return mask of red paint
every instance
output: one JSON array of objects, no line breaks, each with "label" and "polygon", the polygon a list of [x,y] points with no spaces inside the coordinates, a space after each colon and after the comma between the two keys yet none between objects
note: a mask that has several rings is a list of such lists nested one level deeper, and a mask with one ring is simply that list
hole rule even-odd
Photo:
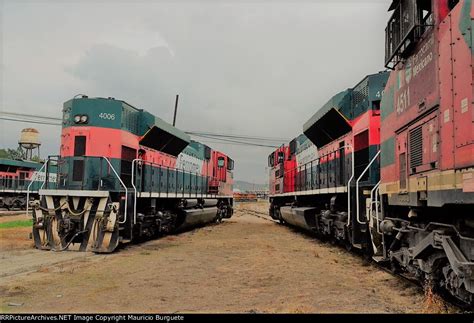
[{"label": "red paint", "polygon": [[[380,116],[378,111],[369,110],[357,118],[350,121],[353,129],[351,132],[318,149],[319,159],[319,164],[324,164],[341,157],[340,143],[343,142],[345,146],[352,146],[358,151],[366,148],[369,146],[376,146],[380,144]],[[290,156],[289,146],[282,146],[274,152],[274,164],[270,171],[270,183],[269,181],[270,193],[272,195],[296,191],[296,184],[297,168],[305,165],[297,165],[296,156]],[[281,176],[281,167],[278,163],[278,154],[281,151],[284,155],[283,168],[285,176]],[[355,143],[355,138],[359,138],[358,135],[367,134],[362,144]],[[345,155],[352,155],[352,149],[347,147],[343,150]],[[280,177],[275,175],[280,173]]]},{"label": "red paint", "polygon": [[[76,136],[86,136],[86,149],[85,156],[96,157],[106,157],[110,159],[122,159],[122,145],[136,150],[138,159],[138,150],[142,151],[140,158],[146,161],[160,166],[173,168],[176,167],[177,157],[139,145],[141,137],[124,130],[98,127],[70,127],[63,128],[61,136],[61,157],[74,157],[74,142]],[[219,193],[223,195],[231,195],[233,180],[227,169],[228,160],[226,155],[217,151],[211,150],[211,160],[204,161],[201,176],[212,177],[211,186],[215,186]],[[224,158],[225,162],[224,168],[219,168],[216,160],[220,157]]]},{"label": "red paint", "polygon": [[[382,183],[388,183],[400,180],[400,159],[405,153],[408,177],[419,177],[428,172],[436,172],[462,169],[474,166],[474,107],[473,67],[474,59],[472,51],[460,29],[460,25],[466,1],[461,0],[451,12],[447,0],[433,1],[433,7],[435,27],[424,35],[424,39],[417,46],[413,54],[405,64],[401,64],[391,74],[385,92],[394,89],[393,104],[396,110],[382,122],[381,137],[382,142],[395,137],[395,163],[386,167],[381,170]],[[421,126],[423,147],[422,156],[422,164],[416,168],[414,173],[410,173],[414,168],[410,163],[410,133]],[[466,8],[471,15],[471,21],[474,16],[474,9],[471,4],[471,8]],[[406,104],[399,104],[404,102],[405,92],[409,99]]]}]

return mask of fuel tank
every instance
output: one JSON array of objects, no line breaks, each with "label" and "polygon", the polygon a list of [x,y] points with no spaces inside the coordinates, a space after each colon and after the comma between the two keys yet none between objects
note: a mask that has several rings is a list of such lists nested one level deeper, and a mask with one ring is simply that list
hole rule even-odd
[{"label": "fuel tank", "polygon": [[305,230],[313,232],[316,226],[316,218],[317,208],[311,207],[300,207],[296,208],[292,207],[281,207],[280,212],[281,210],[281,215],[284,221],[291,225],[301,228]]},{"label": "fuel tank", "polygon": [[178,217],[176,225],[176,231],[183,231],[198,226],[212,222],[216,219],[218,208],[216,207],[203,207],[205,208],[187,209],[183,210]]}]

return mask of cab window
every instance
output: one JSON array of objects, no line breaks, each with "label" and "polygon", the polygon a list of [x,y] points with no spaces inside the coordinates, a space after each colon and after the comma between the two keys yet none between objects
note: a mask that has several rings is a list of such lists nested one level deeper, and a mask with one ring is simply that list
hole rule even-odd
[{"label": "cab window", "polygon": [[223,168],[225,165],[225,161],[224,157],[219,157],[218,160],[218,168]]}]

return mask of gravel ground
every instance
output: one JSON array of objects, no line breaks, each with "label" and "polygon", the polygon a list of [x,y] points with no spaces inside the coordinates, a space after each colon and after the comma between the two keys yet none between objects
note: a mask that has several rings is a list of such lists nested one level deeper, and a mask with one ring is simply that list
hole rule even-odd
[{"label": "gravel ground", "polygon": [[238,204],[233,218],[219,225],[212,225],[174,236],[165,237],[137,245],[127,246],[112,255],[95,255],[90,253],[38,251],[32,248],[32,241],[28,239],[29,228],[7,229],[0,230],[0,306],[1,312],[184,312],[335,313],[359,312],[368,313],[434,313],[455,311],[433,297],[426,297],[423,291],[383,271],[341,248],[320,242],[309,236],[270,221],[266,215],[268,207],[266,203]]}]

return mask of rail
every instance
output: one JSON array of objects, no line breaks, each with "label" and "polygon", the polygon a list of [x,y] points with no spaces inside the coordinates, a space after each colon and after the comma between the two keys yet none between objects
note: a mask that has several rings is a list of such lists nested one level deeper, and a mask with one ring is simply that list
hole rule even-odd
[{"label": "rail", "polygon": [[351,193],[350,189],[351,187],[351,183],[355,176],[355,154],[354,149],[352,145],[347,145],[351,148],[352,152],[352,159],[351,163],[352,163],[351,167],[352,167],[351,173],[351,177],[348,179],[347,186],[347,191],[348,189],[347,196],[347,201],[348,219],[347,226],[350,226],[351,216]]},{"label": "rail", "polygon": [[[340,186],[346,186],[346,182],[342,183],[340,181],[342,179],[345,172],[337,169],[335,173],[336,177],[334,186],[330,186],[329,179],[330,172],[328,168],[324,170],[318,169],[314,172],[314,167],[317,166],[326,165],[326,163],[321,163],[321,160],[333,156],[337,158],[337,154],[341,151],[341,153],[346,149],[351,149],[352,161],[354,161],[354,153],[352,145],[349,144],[342,146],[337,149],[310,161],[287,171],[283,170],[282,174],[284,181],[284,193],[290,192],[294,192],[325,188],[337,187],[338,177]],[[286,183],[286,178],[291,178],[293,183]],[[325,182],[323,185],[321,174],[325,175]],[[318,178],[318,184],[315,186],[314,179]],[[355,163],[351,170],[353,174],[355,171]],[[308,173],[310,176],[310,185],[308,185]],[[302,175],[304,172],[305,178],[303,182]],[[292,190],[287,186],[293,186]],[[278,167],[282,167],[280,163]],[[309,168],[310,172],[307,172]],[[344,164],[339,164],[340,166]]]},{"label": "rail", "polygon": [[110,168],[113,172],[125,190],[125,208],[124,217],[123,221],[122,221],[117,222],[120,224],[124,224],[125,223],[127,219],[128,203],[128,190],[126,186],[118,174],[115,169],[112,165],[108,158],[101,156],[108,164]]},{"label": "rail", "polygon": [[[80,157],[74,157],[74,160],[82,160],[82,161],[98,159],[101,161],[100,168],[99,180],[97,183],[97,190],[101,190],[103,182],[102,165],[102,160],[105,160],[113,174],[125,191],[125,208],[124,217],[123,221],[119,221],[118,224],[123,224],[127,221],[128,213],[128,191],[127,187],[120,177],[118,173],[108,158],[103,156],[84,156]],[[61,186],[61,176],[66,175],[62,179],[64,188],[68,185],[69,177],[68,179],[67,174],[62,174],[63,170],[60,168],[64,165],[63,160],[60,156],[48,156],[48,158],[43,165],[41,169],[36,173],[39,174],[45,167],[45,177],[41,186],[40,190],[44,188],[48,189],[50,182],[54,177],[50,176],[48,167],[53,159],[53,158],[57,158],[56,173],[56,184],[55,188],[59,189]],[[82,173],[81,180],[75,180],[73,177],[72,182],[80,182],[80,190],[83,190],[85,186],[89,189],[88,182],[84,186],[84,173],[86,169],[84,165]],[[27,209],[29,205],[29,191],[31,184],[28,188],[27,195]]]},{"label": "rail", "polygon": [[379,206],[378,199],[378,191],[381,182],[379,181],[373,188],[371,191],[370,196],[370,201],[369,206],[370,204],[369,213],[369,217],[372,221],[374,209],[373,211],[373,206],[375,203],[375,210],[377,225],[377,232],[380,233],[379,230],[379,224],[378,219],[379,221],[378,210]]},{"label": "rail", "polygon": [[26,208],[26,213],[28,216],[29,208],[29,202],[30,190],[31,186],[34,182],[36,179],[38,175],[43,169],[47,163],[47,160],[38,171],[33,173],[33,175],[31,179],[31,181],[27,188]]},{"label": "rail", "polygon": [[376,203],[376,212],[377,228],[377,232],[382,235],[383,234],[380,229],[379,209],[379,204],[380,190],[380,186],[381,182],[379,182],[377,186],[377,189],[375,193]]},{"label": "rail", "polygon": [[[137,169],[137,165],[147,166],[152,168],[156,168],[160,170],[158,174],[158,195],[164,193],[168,197],[170,193],[174,193],[176,197],[181,192],[183,197],[187,192],[190,197],[202,198],[206,195],[216,196],[217,194],[210,192],[210,183],[220,183],[217,178],[210,176],[204,176],[198,173],[194,173],[183,169],[174,168],[170,169],[170,167],[137,158],[132,161],[131,167],[132,171],[131,176],[131,185],[134,191],[134,205],[133,209],[134,215],[134,224],[136,223],[137,205],[137,197],[139,192],[143,192],[143,183],[146,183],[146,175],[143,171],[139,176],[136,173]],[[166,167],[166,192],[161,192],[161,182],[162,178],[161,173]],[[186,175],[189,175],[189,191],[186,190]],[[182,175],[182,188],[179,188],[180,181],[178,177]],[[137,188],[137,181],[140,177],[140,184],[141,188]],[[174,192],[170,190],[170,184],[174,184]],[[152,172],[150,170],[150,180],[153,184]],[[174,183],[170,183],[170,177],[174,177]],[[193,176],[195,178],[195,182],[193,186]],[[154,185],[150,185],[151,188]]]},{"label": "rail", "polygon": [[412,43],[418,41],[427,29],[434,26],[433,23],[433,13],[429,11],[426,11],[426,15],[422,15],[423,11],[423,8],[418,1],[404,0],[399,2],[388,22],[385,31],[385,65],[387,68],[394,69],[406,52],[410,50]]},{"label": "rail", "polygon": [[48,170],[48,166],[50,159],[48,158],[43,165],[45,168],[45,177],[43,183],[40,188],[40,191],[44,187],[47,181],[49,182]]},{"label": "rail", "polygon": [[131,184],[134,190],[134,200],[133,219],[133,224],[136,224],[136,218],[137,200],[137,189],[136,187],[134,178],[135,170],[134,166],[136,161],[142,161],[142,159],[134,159],[132,162],[132,169],[131,180]]},{"label": "rail", "polygon": [[362,178],[379,156],[381,152],[380,150],[379,150],[376,155],[375,155],[367,166],[359,177],[356,182],[356,219],[359,224],[365,224],[368,222],[362,222],[360,219],[360,212],[359,193],[359,183]]}]

